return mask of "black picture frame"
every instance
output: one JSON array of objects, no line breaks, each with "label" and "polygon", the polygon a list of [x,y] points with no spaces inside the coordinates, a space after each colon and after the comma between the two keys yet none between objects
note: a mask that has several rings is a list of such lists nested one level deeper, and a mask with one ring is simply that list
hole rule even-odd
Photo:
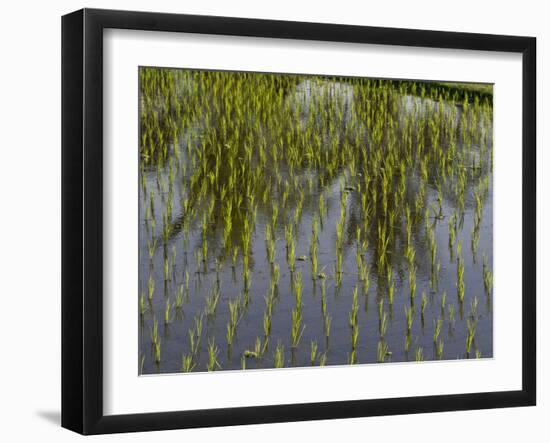
[{"label": "black picture frame", "polygon": [[[536,399],[536,38],[525,37],[386,28],[158,13],[83,9],[64,16],[62,20],[62,426],[83,434],[95,434],[340,418],[510,407],[535,405]],[[103,31],[108,28],[293,39],[418,47],[510,52],[522,54],[523,77],[522,118],[522,206],[522,389],[514,391],[314,403],[118,415],[103,415],[103,298],[102,294],[103,270],[103,87]]]}]

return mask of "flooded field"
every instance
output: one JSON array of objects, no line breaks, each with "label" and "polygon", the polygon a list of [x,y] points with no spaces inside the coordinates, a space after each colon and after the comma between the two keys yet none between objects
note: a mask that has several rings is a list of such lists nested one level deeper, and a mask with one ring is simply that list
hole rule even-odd
[{"label": "flooded field", "polygon": [[492,86],[295,75],[205,71],[141,67],[140,72],[140,148],[139,293],[137,297],[139,325],[139,374],[144,374],[398,362],[444,359],[491,358],[493,350],[492,281],[493,223],[492,192]]}]

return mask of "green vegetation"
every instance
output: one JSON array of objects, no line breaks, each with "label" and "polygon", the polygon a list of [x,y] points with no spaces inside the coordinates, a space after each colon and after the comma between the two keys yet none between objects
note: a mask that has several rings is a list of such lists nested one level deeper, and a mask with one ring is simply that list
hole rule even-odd
[{"label": "green vegetation", "polygon": [[[466,335],[466,357],[493,354],[483,336],[489,323],[493,293],[491,208],[485,208],[492,195],[492,85],[487,85],[314,76],[169,69],[140,67],[139,73],[139,114],[140,272],[138,300],[140,323],[140,373],[262,368],[410,360],[410,345],[417,361],[462,355]],[[456,289],[458,303],[446,305]],[[477,296],[485,293],[487,303],[478,305]],[[433,321],[433,332],[423,330]],[[462,338],[458,347],[453,333]]]}]

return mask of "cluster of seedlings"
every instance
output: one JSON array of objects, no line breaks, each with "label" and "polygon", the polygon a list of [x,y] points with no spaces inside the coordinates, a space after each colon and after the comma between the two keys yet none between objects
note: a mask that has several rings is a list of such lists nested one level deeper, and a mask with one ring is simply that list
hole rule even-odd
[{"label": "cluster of seedlings", "polygon": [[[207,371],[296,366],[481,357],[480,329],[491,329],[492,269],[492,207],[486,208],[492,194],[492,88],[419,82],[233,72],[212,72],[142,67],[140,74],[140,365],[142,373]],[[487,300],[485,313],[477,307],[482,294]],[[492,338],[482,351],[489,357],[492,353]],[[378,307],[369,310],[369,299]]]}]

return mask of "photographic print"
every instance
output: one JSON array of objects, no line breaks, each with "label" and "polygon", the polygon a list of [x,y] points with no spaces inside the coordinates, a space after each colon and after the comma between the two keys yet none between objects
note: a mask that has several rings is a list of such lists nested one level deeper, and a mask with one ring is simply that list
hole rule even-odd
[{"label": "photographic print", "polygon": [[139,257],[139,292],[136,296],[139,327],[139,375],[360,364],[417,363],[422,361],[493,358],[493,205],[493,85],[483,84],[272,73],[215,71],[156,67],[139,67]]}]

